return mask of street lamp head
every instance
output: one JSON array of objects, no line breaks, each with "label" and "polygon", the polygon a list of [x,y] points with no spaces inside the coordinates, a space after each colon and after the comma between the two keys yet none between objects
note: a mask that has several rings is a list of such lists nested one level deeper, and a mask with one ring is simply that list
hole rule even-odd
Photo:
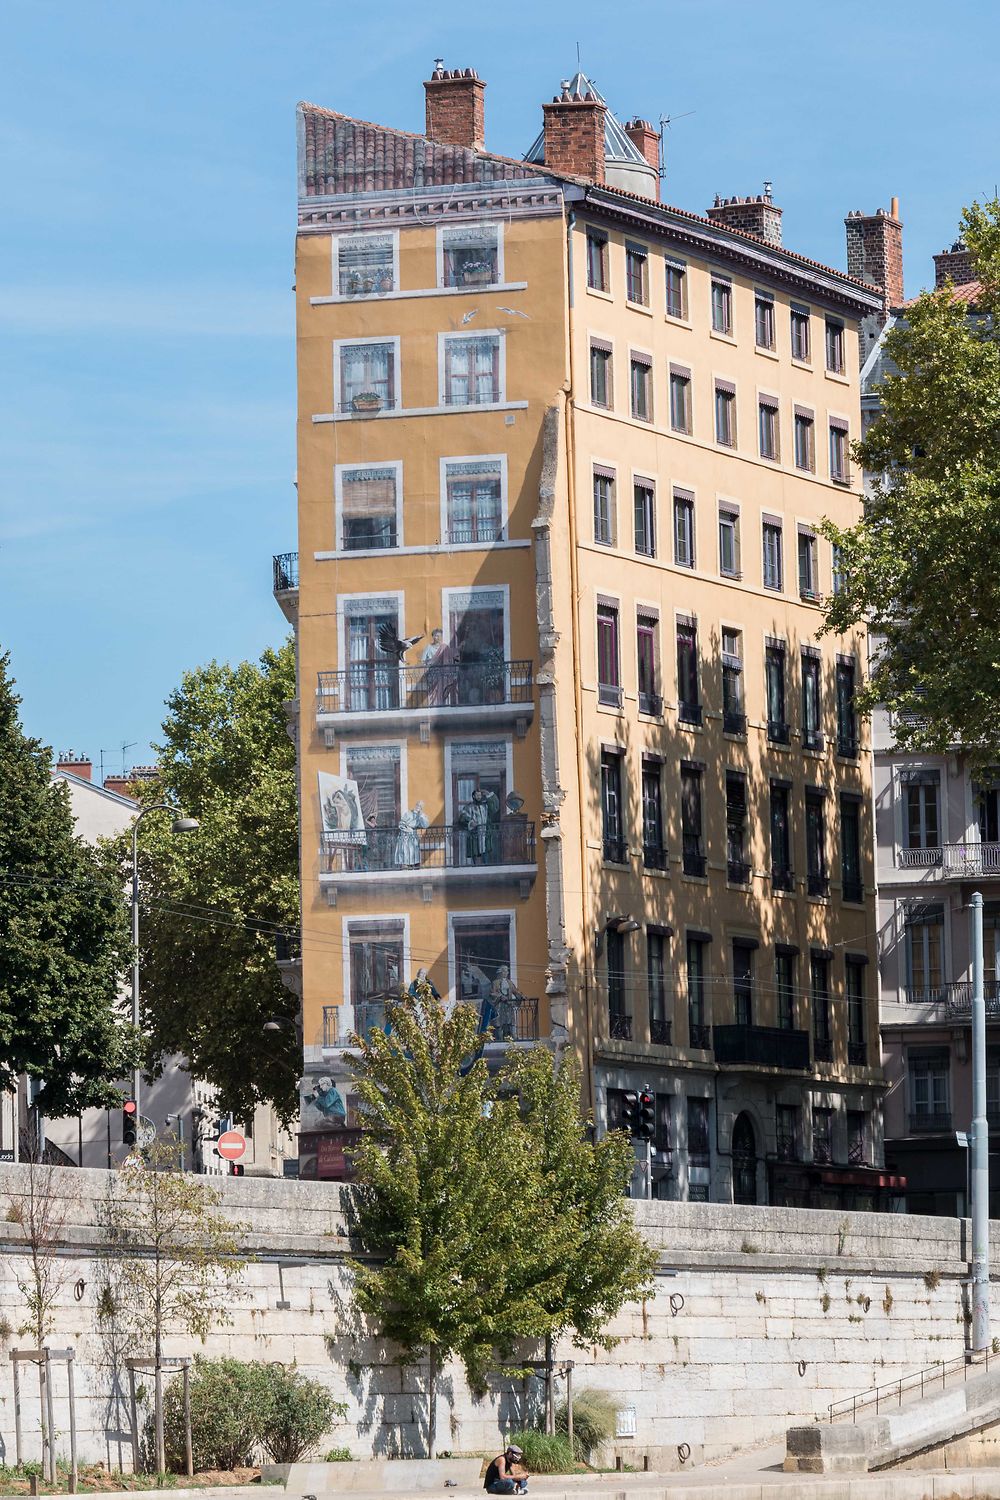
[{"label": "street lamp head", "polygon": [[171,828],[172,834],[178,834],[192,832],[199,828],[199,819],[188,817],[179,817],[174,819]]},{"label": "street lamp head", "polygon": [[277,1019],[270,1019],[263,1023],[262,1030],[267,1033],[279,1033],[283,1028],[284,1022]]}]

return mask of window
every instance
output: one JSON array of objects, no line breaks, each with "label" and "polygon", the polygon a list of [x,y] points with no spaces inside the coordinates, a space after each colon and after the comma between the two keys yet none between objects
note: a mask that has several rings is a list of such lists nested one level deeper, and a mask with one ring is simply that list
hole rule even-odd
[{"label": "window", "polygon": [[775,347],[775,320],[774,299],[771,294],[758,292],[755,297],[755,339],[757,347],[773,351]]},{"label": "window", "polygon": [[442,286],[449,287],[495,285],[501,281],[500,224],[478,224],[441,227],[441,264]]},{"label": "window", "polygon": [[599,602],[597,610],[598,703],[619,708],[622,700],[620,673],[619,638],[619,606],[609,602]]},{"label": "window", "polygon": [[976,784],[974,789],[976,798],[981,844],[997,844],[1000,840],[1000,787],[995,775],[988,780]]},{"label": "window", "polygon": [[645,306],[649,304],[648,265],[648,251],[645,246],[626,240],[625,252],[626,262],[626,296],[628,301]]},{"label": "window", "polygon": [[383,1029],[386,1018],[386,1004],[398,995],[404,976],[404,927],[401,921],[351,921],[348,926],[350,993],[355,1031],[364,1036],[372,1028]]},{"label": "window", "polygon": [[685,263],[668,259],[665,264],[666,312],[669,317],[677,319],[687,319],[687,268]]},{"label": "window", "polygon": [[682,849],[684,874],[704,878],[707,862],[703,851],[702,822],[702,770],[698,766],[682,763],[681,773]]},{"label": "window", "polygon": [[759,401],[759,449],[761,458],[776,462],[780,459],[779,408],[778,398],[769,396],[760,396]]},{"label": "window", "polygon": [[847,579],[842,548],[837,543],[832,544],[831,573],[832,592],[835,597],[843,591],[846,585]]},{"label": "window", "polygon": [[778,518],[765,518],[762,525],[763,587],[780,592],[783,587],[783,558],[782,525]]},{"label": "window", "polygon": [[808,749],[822,750],[824,741],[821,729],[821,665],[819,656],[808,649],[803,649],[801,658],[802,674],[802,724],[803,746]]},{"label": "window", "polygon": [[722,665],[723,729],[726,734],[744,735],[746,731],[742,681],[742,634],[737,630],[722,628]]},{"label": "window", "polygon": [[850,478],[849,467],[849,430],[847,422],[831,418],[829,428],[830,472],[830,478],[835,482],[848,483]]},{"label": "window", "polygon": [[810,309],[793,304],[790,313],[792,359],[808,363],[811,354],[810,337]]},{"label": "window", "polygon": [[339,235],[334,238],[337,269],[337,290],[340,296],[362,296],[383,294],[394,289],[396,236],[390,232],[375,234]]},{"label": "window", "polygon": [[650,557],[656,556],[655,491],[651,481],[636,479],[633,487],[634,541],[635,551],[639,554]]},{"label": "window", "polygon": [[399,706],[400,675],[395,655],[390,656],[382,644],[390,631],[394,638],[401,631],[397,599],[389,596],[381,598],[345,600],[344,612],[347,635],[346,701],[350,711],[357,712],[389,710]]},{"label": "window", "polygon": [[[500,820],[508,792],[507,764],[512,745],[506,740],[451,740],[448,746],[450,767],[451,801],[458,839],[457,860],[461,865],[521,863],[527,859],[525,825],[518,821]],[[492,799],[493,811],[484,827],[477,825],[471,837],[462,838],[461,830],[468,822],[467,813],[475,805],[474,801],[477,791]]]},{"label": "window", "polygon": [[787,1030],[793,1029],[795,1024],[795,999],[797,950],[784,946],[777,946],[776,950],[775,965],[775,974],[778,1027]]},{"label": "window", "polygon": [[713,278],[711,285],[712,328],[716,332],[732,336],[732,290],[730,282]]},{"label": "window", "polygon": [[607,235],[594,229],[588,229],[586,234],[587,248],[587,284],[590,289],[608,292],[608,244]]},{"label": "window", "polygon": [[845,987],[847,1007],[848,1049],[848,1064],[855,1066],[864,1066],[867,1060],[864,983],[866,962],[863,958],[853,958],[849,955],[845,959]]},{"label": "window", "polygon": [[399,546],[400,495],[399,491],[400,465],[390,464],[373,468],[343,467],[337,470],[340,533],[337,544],[344,550],[387,549]]},{"label": "window", "polygon": [[715,413],[716,441],[721,445],[736,447],[736,441],[735,384],[717,380],[715,386]]},{"label": "window", "polygon": [[720,505],[718,517],[719,541],[719,560],[720,574],[735,579],[740,579],[739,510],[729,505]]},{"label": "window", "polygon": [[855,708],[855,663],[853,659],[841,657],[837,660],[836,671],[837,753],[843,757],[856,758],[858,750],[857,718]]},{"label": "window", "polygon": [[789,739],[789,727],[787,722],[785,680],[786,649],[783,643],[771,641],[765,647],[765,679],[768,725],[768,737],[772,742],[788,744]]},{"label": "window", "polygon": [[807,887],[809,895],[823,898],[829,894],[829,882],[826,855],[825,814],[825,794],[820,790],[807,789],[805,796],[807,870]]},{"label": "window", "polygon": [[678,620],[676,640],[677,650],[678,714],[680,721],[691,724],[701,724],[702,712],[699,697],[697,639],[697,628],[694,620]]},{"label": "window", "polygon": [[860,798],[843,792],[840,799],[841,884],[843,900],[850,902],[863,902],[864,893],[861,859],[861,807]]},{"label": "window", "polygon": [[664,843],[662,800],[662,767],[659,761],[644,759],[642,767],[642,781],[643,851],[644,864],[647,868],[666,869],[666,854]]},{"label": "window", "polygon": [[671,1040],[671,1024],[667,1012],[667,936],[662,930],[648,929],[647,934],[647,963],[650,1042],[657,1045],[669,1045]]},{"label": "window", "polygon": [[795,405],[793,414],[794,418],[794,460],[796,468],[808,472],[815,472],[815,426],[813,412]]},{"label": "window", "polygon": [[[352,743],[343,756],[343,772],[347,778],[357,783],[362,816],[369,833],[369,855],[372,851],[372,832],[376,829],[388,830],[395,847],[401,810],[401,750],[398,744],[357,745]],[[392,863],[391,856],[384,862],[387,869]],[[374,842],[377,850],[378,844],[377,837]]]},{"label": "window", "polygon": [[779,1161],[794,1162],[799,1159],[799,1134],[800,1106],[776,1104],[776,1154]]},{"label": "window", "polygon": [[736,1025],[749,1026],[753,1023],[754,978],[753,959],[753,946],[736,938],[732,946],[734,1004]]},{"label": "window", "polygon": [[933,851],[940,858],[939,803],[940,773],[936,771],[906,773],[904,784],[905,808],[905,845],[907,850],[922,850]]},{"label": "window", "polygon": [[726,771],[727,864],[728,879],[732,884],[745,885],[750,881],[751,870],[747,857],[747,789],[746,776],[738,772]]},{"label": "window", "polygon": [[800,596],[807,600],[814,600],[819,597],[818,582],[817,539],[813,531],[800,526],[798,532],[798,567]]},{"label": "window", "polygon": [[829,985],[830,958],[828,952],[813,950],[810,955],[810,997],[812,1009],[814,1061],[833,1061],[833,1044],[831,1026],[831,1005]]},{"label": "window", "polygon": [[483,334],[479,335],[446,335],[442,336],[443,352],[443,404],[451,406],[491,405],[503,400],[503,387],[501,367],[501,334]]},{"label": "window", "polygon": [[943,905],[927,904],[910,908],[906,914],[904,933],[906,969],[907,1000],[919,1003],[934,1003],[944,999],[943,978],[943,932],[944,914]]},{"label": "window", "polygon": [[868,1155],[866,1135],[867,1116],[863,1110],[855,1111],[850,1109],[846,1112],[847,1124],[848,1148],[848,1164],[853,1166],[868,1165]]},{"label": "window", "polygon": [[[689,1043],[692,1048],[706,1048],[710,1045],[709,1028],[706,1023],[706,941],[697,935],[687,935],[686,946],[687,989],[689,1029]],[[707,1151],[707,1110],[706,1106],[706,1130],[705,1135]],[[696,1101],[701,1104],[708,1101]]]},{"label": "window", "polygon": [[812,1112],[813,1162],[821,1164],[830,1164],[833,1160],[833,1109],[814,1106]]},{"label": "window", "polygon": [[452,544],[490,544],[503,539],[505,532],[504,499],[503,495],[504,461],[501,457],[463,460],[444,460],[447,541]]},{"label": "window", "polygon": [[593,404],[610,409],[613,404],[612,361],[612,345],[603,341],[592,340],[590,346],[590,364],[591,400]]},{"label": "window", "polygon": [[[457,917],[450,918],[453,933],[458,995],[461,1001],[472,1005],[489,1015],[495,1010],[489,999],[489,992],[502,967],[513,982],[516,977],[513,966],[511,918],[507,916],[487,917]],[[497,1015],[493,1021],[495,1035],[502,1040],[504,1031],[512,1041],[518,1026],[527,1027],[527,1032],[515,1039],[532,1040],[529,1008],[511,1005],[515,1015],[506,1023]]]},{"label": "window", "polygon": [[690,491],[675,489],[673,493],[674,528],[674,561],[677,566],[693,568],[695,563],[694,496]]},{"label": "window", "polygon": [[951,1131],[950,1093],[949,1086],[950,1056],[947,1050],[927,1050],[911,1050],[907,1055],[907,1065],[910,1093],[910,1130],[915,1131]]},{"label": "window", "polygon": [[604,859],[616,863],[626,863],[627,849],[624,836],[622,790],[622,756],[620,752],[612,749],[603,749],[601,756],[602,825]]},{"label": "window", "polygon": [[670,423],[672,430],[689,435],[692,431],[691,408],[691,374],[689,369],[671,364],[669,371],[670,409]]},{"label": "window", "polygon": [[339,404],[341,412],[360,412],[394,408],[396,404],[396,344],[393,340],[335,344],[339,365]]},{"label": "window", "polygon": [[772,884],[775,890],[791,891],[795,887],[791,863],[791,849],[789,811],[789,787],[787,783],[772,781],[770,785],[770,821]]},{"label": "window", "polygon": [[607,979],[608,991],[609,1034],[612,1039],[631,1040],[631,1016],[627,1001],[626,964],[625,937],[613,930],[608,930],[606,934]]},{"label": "window", "polygon": [[630,408],[632,417],[637,420],[652,422],[653,408],[652,377],[651,358],[647,355],[632,351],[630,355]]},{"label": "window", "polygon": [[843,323],[837,320],[827,319],[825,325],[825,337],[826,367],[829,372],[841,375],[845,373],[845,332]]},{"label": "window", "polygon": [[613,470],[595,466],[593,473],[594,511],[594,539],[596,543],[607,546],[614,546],[616,541],[615,490],[615,474]]},{"label": "window", "polygon": [[657,643],[659,621],[655,615],[639,613],[637,617],[637,663],[639,712],[654,716],[662,715],[662,699],[659,680]]}]

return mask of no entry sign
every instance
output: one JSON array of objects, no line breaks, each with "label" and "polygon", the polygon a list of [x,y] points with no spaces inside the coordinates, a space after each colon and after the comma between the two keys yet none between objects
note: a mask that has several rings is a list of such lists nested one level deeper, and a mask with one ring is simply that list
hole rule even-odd
[{"label": "no entry sign", "polygon": [[222,1133],[218,1139],[217,1148],[219,1154],[224,1160],[235,1161],[244,1155],[246,1148],[246,1141],[243,1135],[235,1130],[229,1130]]}]

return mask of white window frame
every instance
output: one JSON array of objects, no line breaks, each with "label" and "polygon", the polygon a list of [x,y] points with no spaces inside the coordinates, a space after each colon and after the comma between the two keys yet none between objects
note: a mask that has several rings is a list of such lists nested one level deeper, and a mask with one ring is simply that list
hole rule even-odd
[{"label": "white window frame", "polygon": [[409,808],[408,782],[407,743],[406,739],[348,740],[340,739],[340,775],[346,778],[348,769],[348,758],[351,752],[360,750],[397,749],[399,753],[400,779],[400,797],[401,811]]},{"label": "white window frame", "polygon": [[[497,246],[497,281],[480,285],[467,288],[472,293],[505,284],[504,243],[504,220],[477,220],[466,223],[454,222],[438,224],[436,232],[436,288],[445,290],[444,269],[445,239],[449,230],[458,230],[488,224],[496,228]],[[457,290],[455,287],[447,290]]]},{"label": "white window frame", "polygon": [[404,546],[403,523],[403,460],[387,460],[368,464],[360,463],[336,464],[334,471],[335,530],[335,547],[338,552],[344,550],[343,532],[344,506],[343,483],[345,474],[360,470],[373,469],[394,469],[396,473],[396,528],[397,540],[395,548],[353,549],[350,555],[357,551],[364,553],[369,550],[392,552]]},{"label": "white window frame", "polygon": [[[438,403],[441,408],[450,411],[491,409],[497,405],[502,405],[506,400],[506,353],[505,330],[497,328],[470,328],[463,330],[452,330],[438,333]],[[498,382],[496,403],[475,403],[465,406],[449,405],[446,400],[446,352],[449,341],[494,337],[498,340],[497,378]]]},{"label": "white window frame", "polygon": [[511,627],[510,614],[510,586],[506,584],[486,584],[478,585],[474,584],[459,586],[444,586],[441,591],[441,629],[445,630],[445,622],[450,618],[451,610],[450,600],[452,596],[480,592],[501,595],[503,600],[503,625],[504,659],[507,663],[511,660],[510,631]]},{"label": "white window frame", "polygon": [[349,229],[331,235],[331,293],[335,299],[347,302],[378,300],[381,294],[373,292],[352,295],[340,292],[340,244],[347,240],[389,236],[392,243],[392,268],[393,286],[391,291],[400,291],[399,262],[399,230],[392,228],[374,228],[367,230]]},{"label": "white window frame", "polygon": [[[501,524],[505,537],[508,531],[509,519],[509,500],[507,455],[503,453],[488,454],[454,455],[442,456],[439,461],[440,538],[443,546],[448,535],[449,527],[447,482],[448,464],[500,463],[501,512]],[[472,548],[490,545],[486,543],[469,543]]]},{"label": "white window frame", "polygon": [[333,340],[333,412],[342,413],[341,396],[341,357],[343,348],[364,345],[391,345],[393,353],[393,383],[394,395],[393,404],[385,409],[390,410],[401,410],[401,393],[400,335],[384,335],[383,336],[355,337]]},{"label": "white window frame", "polygon": [[[338,671],[343,674],[347,669],[347,645],[348,631],[346,622],[350,613],[359,613],[363,611],[347,611],[344,606],[350,603],[360,603],[375,606],[384,600],[395,600],[397,609],[397,636],[405,638],[404,615],[405,594],[402,590],[385,590],[377,592],[369,591],[352,594],[341,594],[337,596],[336,613],[338,632]],[[370,609],[366,612],[372,613],[375,609]]]},{"label": "white window frame", "polygon": [[[738,581],[742,576],[741,508],[739,503],[726,496],[717,494],[716,498],[717,516],[716,532],[719,575],[731,581]],[[721,527],[724,514],[733,521],[735,564],[735,569],[727,572],[723,567]]]},{"label": "white window frame", "polygon": [[445,806],[445,825],[454,826],[456,812],[453,795],[453,746],[457,744],[491,743],[503,742],[505,755],[505,770],[508,792],[514,790],[513,767],[513,740],[507,735],[497,735],[488,739],[482,735],[466,734],[445,739],[444,750]]},{"label": "white window frame", "polygon": [[403,927],[403,978],[409,971],[411,962],[410,941],[410,917],[408,913],[375,913],[358,914],[344,919],[342,931],[343,945],[343,986],[344,1004],[342,1017],[345,1025],[345,1034],[354,1028],[355,1017],[351,981],[351,929],[355,926],[371,926],[378,923]]},{"label": "white window frame", "polygon": [[464,910],[448,913],[448,962],[449,984],[448,998],[451,1005],[457,1004],[457,981],[455,927],[467,926],[479,921],[499,921],[506,918],[509,924],[510,979],[514,987],[518,986],[517,971],[516,912],[510,908],[505,909]]}]

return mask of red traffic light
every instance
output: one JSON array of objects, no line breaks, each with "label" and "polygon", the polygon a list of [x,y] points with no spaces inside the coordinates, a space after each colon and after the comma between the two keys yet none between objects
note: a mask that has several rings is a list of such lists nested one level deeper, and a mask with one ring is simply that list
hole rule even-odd
[{"label": "red traffic light", "polygon": [[136,1113],[137,1107],[135,1099],[126,1099],[123,1103],[122,1108],[124,1113],[128,1115],[132,1115]]}]

